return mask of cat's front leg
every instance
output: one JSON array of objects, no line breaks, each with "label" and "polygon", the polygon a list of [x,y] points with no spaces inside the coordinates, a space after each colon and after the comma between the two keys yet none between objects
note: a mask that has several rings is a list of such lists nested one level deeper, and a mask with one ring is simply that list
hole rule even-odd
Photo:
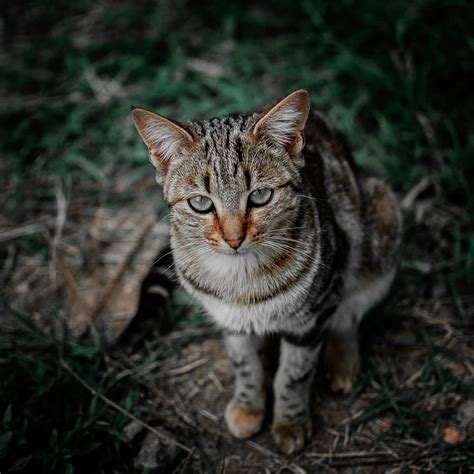
[{"label": "cat's front leg", "polygon": [[247,438],[257,433],[261,428],[264,419],[265,409],[264,376],[261,358],[261,339],[253,335],[234,335],[228,334],[225,339],[226,347],[235,376],[234,398],[226,405],[225,418],[229,431],[238,438]]},{"label": "cat's front leg", "polygon": [[274,417],[272,427],[273,439],[279,450],[286,454],[290,454],[303,448],[305,442],[311,435],[310,392],[311,383],[315,372],[317,360],[320,350],[320,345],[314,346],[306,346],[294,344],[283,338],[281,342],[279,367],[274,382]]}]

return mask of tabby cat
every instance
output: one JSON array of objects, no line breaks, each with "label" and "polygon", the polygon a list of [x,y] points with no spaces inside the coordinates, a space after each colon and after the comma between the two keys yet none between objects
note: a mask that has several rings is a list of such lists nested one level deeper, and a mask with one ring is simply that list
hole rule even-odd
[{"label": "tabby cat", "polygon": [[311,433],[310,388],[319,354],[324,345],[326,368],[334,391],[350,392],[359,369],[358,327],[364,313],[386,294],[393,280],[400,246],[401,218],[396,199],[385,183],[358,170],[343,138],[310,103],[309,93],[299,89],[265,111],[246,115],[232,115],[202,121],[178,123],[140,108],[133,109],[133,120],[149,151],[149,157],[156,170],[156,177],[170,206],[171,244],[179,281],[204,307],[209,315],[226,333],[226,346],[235,375],[235,392],[224,412],[229,431],[238,438],[250,437],[261,429],[264,418],[265,396],[261,351],[263,336],[273,334],[281,336],[279,366],[274,380],[273,439],[280,451],[290,454],[302,448]]}]

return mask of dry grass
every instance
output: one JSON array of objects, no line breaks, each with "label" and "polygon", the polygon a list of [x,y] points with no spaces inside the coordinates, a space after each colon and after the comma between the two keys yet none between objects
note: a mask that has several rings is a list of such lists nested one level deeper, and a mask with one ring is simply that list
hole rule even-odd
[{"label": "dry grass", "polygon": [[[89,392],[89,397],[102,399],[108,410],[125,413],[122,425],[129,451],[129,465],[134,458],[136,468],[152,467],[179,472],[309,472],[353,472],[398,472],[402,470],[463,470],[473,468],[474,402],[472,396],[474,376],[474,352],[470,330],[474,299],[468,296],[453,298],[446,282],[441,279],[431,282],[429,289],[414,286],[410,280],[414,272],[427,276],[438,263],[427,255],[427,248],[420,244],[420,234],[427,228],[426,209],[430,210],[429,229],[434,236],[456,216],[457,210],[431,196],[431,202],[419,199],[416,190],[408,193],[404,203],[408,225],[405,262],[388,301],[368,316],[361,329],[363,369],[352,396],[343,397],[330,393],[321,365],[314,385],[313,406],[314,435],[303,452],[287,459],[274,451],[269,429],[269,416],[261,434],[248,441],[234,440],[226,430],[222,415],[232,389],[232,374],[217,331],[204,323],[193,323],[190,315],[200,311],[192,307],[183,307],[183,294],[175,297],[170,316],[174,319],[172,332],[152,337],[145,333],[136,335],[142,342],[134,348],[109,346],[135,312],[139,291],[136,282],[154,262],[157,252],[140,253],[142,247],[152,247],[157,251],[166,245],[166,232],[144,243],[142,230],[148,217],[157,211],[150,207],[136,208],[157,191],[146,182],[123,181],[126,176],[118,172],[105,191],[109,201],[91,199],[89,190],[76,190],[61,212],[60,197],[55,208],[43,210],[31,229],[42,228],[61,256],[61,266],[55,253],[22,255],[4,270],[6,299],[14,310],[33,315],[37,327],[60,326],[56,310],[35,313],[35,308],[44,308],[48,301],[57,300],[70,327],[77,331],[77,319],[97,317],[97,310],[79,311],[70,303],[87,295],[94,283],[93,275],[98,275],[99,294],[107,294],[109,286],[134,282],[133,304],[119,305],[124,291],[110,292],[107,305],[102,304],[100,329],[109,341],[99,373],[114,381],[124,380],[138,388],[140,399],[127,409],[92,383],[60,358],[58,364]],[[136,190],[129,199],[113,205],[114,192],[123,193],[123,186]],[[415,270],[405,263],[415,258],[426,263]],[[130,227],[124,224],[138,221],[143,224]],[[139,259],[131,258],[130,248]]]},{"label": "dry grass", "polygon": [[[299,9],[285,1],[233,3],[223,0],[114,2],[81,0],[77,2],[30,2],[27,8],[10,1],[0,13],[0,105],[1,180],[0,247],[0,471],[47,473],[99,472],[137,472],[147,462],[155,462],[163,472],[329,472],[472,471],[474,462],[473,431],[473,356],[474,212],[472,56],[474,10],[468,0],[415,0],[407,7],[406,2],[301,2]],[[314,436],[304,452],[287,459],[273,452],[268,419],[261,434],[246,443],[232,439],[225,430],[221,413],[231,391],[231,375],[217,333],[182,293],[147,308],[153,317],[136,329],[131,346],[111,347],[112,342],[131,318],[140,300],[140,283],[163,246],[166,224],[148,228],[147,220],[167,215],[146,163],[146,153],[130,121],[129,108],[135,103],[179,120],[247,111],[302,87],[308,88],[314,101],[348,137],[357,161],[386,178],[402,197],[406,221],[403,263],[389,300],[370,314],[362,328],[363,370],[353,395],[343,398],[330,394],[321,369],[314,385]],[[157,439],[157,432],[182,444],[186,450]],[[155,265],[165,268],[166,257]]]}]

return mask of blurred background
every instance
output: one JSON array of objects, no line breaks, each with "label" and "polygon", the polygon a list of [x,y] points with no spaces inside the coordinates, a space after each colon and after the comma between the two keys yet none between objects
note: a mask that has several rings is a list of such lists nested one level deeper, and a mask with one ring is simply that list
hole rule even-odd
[{"label": "blurred background", "polygon": [[[474,464],[472,436],[474,412],[472,319],[474,303],[474,130],[471,123],[474,112],[474,9],[469,1],[426,0],[379,2],[374,0],[310,1],[84,1],[52,0],[48,2],[5,1],[0,12],[0,200],[0,394],[0,472],[141,472],[145,469],[172,472],[256,472],[264,466],[272,471],[285,467],[296,472],[360,467],[366,472],[395,467],[467,472]],[[278,99],[298,88],[308,88],[313,102],[347,135],[357,162],[389,181],[400,197],[405,215],[405,251],[394,294],[382,309],[369,316],[363,330],[364,371],[351,399],[333,398],[325,388],[317,389],[315,410],[321,427],[306,452],[289,461],[274,455],[268,433],[261,434],[253,445],[238,443],[227,436],[221,418],[231,378],[216,332],[182,293],[158,304],[153,338],[132,348],[111,346],[140,305],[140,284],[166,245],[166,211],[143,145],[130,121],[130,105],[142,106],[179,121],[247,111]],[[386,454],[351,457],[346,453],[370,450]],[[342,457],[310,456],[331,450]]]}]

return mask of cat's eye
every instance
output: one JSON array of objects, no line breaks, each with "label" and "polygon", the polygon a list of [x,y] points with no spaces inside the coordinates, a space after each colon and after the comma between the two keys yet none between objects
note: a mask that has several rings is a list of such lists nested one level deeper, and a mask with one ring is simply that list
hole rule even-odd
[{"label": "cat's eye", "polygon": [[261,188],[263,189],[258,189],[250,193],[248,200],[250,205],[254,207],[258,207],[266,205],[272,199],[273,195],[273,190],[269,188]]},{"label": "cat's eye", "polygon": [[188,199],[188,203],[191,208],[196,212],[201,213],[207,213],[211,211],[214,207],[212,200],[206,196],[198,195],[199,196],[194,196]]}]

